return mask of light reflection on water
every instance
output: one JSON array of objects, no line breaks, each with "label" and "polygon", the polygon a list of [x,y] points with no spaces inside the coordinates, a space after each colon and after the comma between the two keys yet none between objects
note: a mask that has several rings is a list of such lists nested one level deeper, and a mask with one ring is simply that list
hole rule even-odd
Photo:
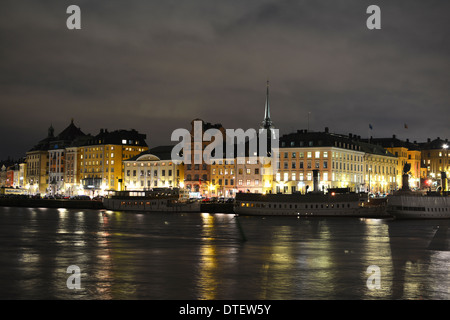
[{"label": "light reflection on water", "polygon": [[[89,210],[0,208],[0,298],[5,299],[285,299],[449,299],[450,276],[449,271],[450,259],[448,221],[400,221],[344,218],[324,219],[320,218],[302,219],[287,217],[237,217],[225,214],[152,214]],[[70,274],[66,273],[67,267],[75,264],[81,268],[81,289],[68,289],[66,283]],[[369,274],[366,269],[373,264],[381,269],[381,288],[371,291],[366,284]]]}]

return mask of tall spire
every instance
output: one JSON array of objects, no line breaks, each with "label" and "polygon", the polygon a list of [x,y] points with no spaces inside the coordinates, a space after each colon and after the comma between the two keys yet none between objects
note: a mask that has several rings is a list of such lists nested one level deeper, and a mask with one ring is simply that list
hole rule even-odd
[{"label": "tall spire", "polygon": [[269,94],[269,82],[267,79],[266,91],[266,95],[265,112],[264,121],[263,119],[262,126],[260,127],[267,129],[273,128],[273,124],[270,117],[270,113]]}]

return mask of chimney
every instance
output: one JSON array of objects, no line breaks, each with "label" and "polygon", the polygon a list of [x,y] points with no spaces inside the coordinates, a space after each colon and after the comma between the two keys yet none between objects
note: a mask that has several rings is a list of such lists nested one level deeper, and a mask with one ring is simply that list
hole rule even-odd
[{"label": "chimney", "polygon": [[327,127],[325,127],[325,133],[329,133],[329,128]]},{"label": "chimney", "polygon": [[395,138],[396,140],[396,135],[395,134],[392,136],[394,140]]}]

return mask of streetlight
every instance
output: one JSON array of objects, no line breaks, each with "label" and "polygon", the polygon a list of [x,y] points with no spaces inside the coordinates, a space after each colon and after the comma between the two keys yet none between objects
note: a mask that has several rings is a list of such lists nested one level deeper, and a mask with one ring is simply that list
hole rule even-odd
[{"label": "streetlight", "polygon": [[445,157],[443,163],[443,171],[441,172],[441,176],[442,182],[441,180],[442,186],[442,190],[443,192],[447,191],[447,179],[448,161],[448,151],[447,153],[448,148],[448,144],[443,144],[443,149],[445,150],[444,157]]}]

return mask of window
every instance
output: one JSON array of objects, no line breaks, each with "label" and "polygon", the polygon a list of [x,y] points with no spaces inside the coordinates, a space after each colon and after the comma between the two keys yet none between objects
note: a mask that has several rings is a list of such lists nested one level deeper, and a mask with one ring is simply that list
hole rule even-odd
[{"label": "window", "polygon": [[320,151],[316,151],[315,154],[315,158],[320,158]]}]

